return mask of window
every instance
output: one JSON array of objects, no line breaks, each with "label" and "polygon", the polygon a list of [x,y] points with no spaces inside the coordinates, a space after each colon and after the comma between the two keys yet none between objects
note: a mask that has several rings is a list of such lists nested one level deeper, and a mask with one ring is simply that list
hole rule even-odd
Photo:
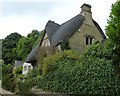
[{"label": "window", "polygon": [[24,66],[24,71],[27,71],[27,66]]},{"label": "window", "polygon": [[86,37],[86,45],[88,45],[88,39],[90,38]]},{"label": "window", "polygon": [[28,69],[29,70],[31,70],[31,66],[29,64]]},{"label": "window", "polygon": [[87,35],[85,36],[86,40],[86,45],[92,45],[93,39],[94,37],[90,35]]}]

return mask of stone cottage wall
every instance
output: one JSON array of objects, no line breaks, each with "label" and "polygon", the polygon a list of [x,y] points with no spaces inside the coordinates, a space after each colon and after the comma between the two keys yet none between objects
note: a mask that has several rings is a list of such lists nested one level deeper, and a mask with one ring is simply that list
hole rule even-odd
[{"label": "stone cottage wall", "polygon": [[92,44],[93,42],[94,44],[94,42],[103,40],[103,38],[99,31],[98,30],[95,25],[91,24],[93,25],[88,25],[84,23],[74,35],[70,37],[72,38],[69,39],[69,47],[70,45],[71,49],[76,50],[80,52],[82,52],[85,48],[87,46],[86,43],[86,36],[88,35],[93,36]]}]

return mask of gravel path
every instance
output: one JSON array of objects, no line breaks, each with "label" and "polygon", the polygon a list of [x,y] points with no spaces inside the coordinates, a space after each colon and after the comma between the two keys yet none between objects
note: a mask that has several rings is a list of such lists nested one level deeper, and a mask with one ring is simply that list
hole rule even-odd
[{"label": "gravel path", "polygon": [[2,87],[1,89],[1,80],[0,83],[0,94],[15,94],[11,92],[3,89]]},{"label": "gravel path", "polygon": [[11,92],[5,90],[0,87],[0,94],[15,94]]}]

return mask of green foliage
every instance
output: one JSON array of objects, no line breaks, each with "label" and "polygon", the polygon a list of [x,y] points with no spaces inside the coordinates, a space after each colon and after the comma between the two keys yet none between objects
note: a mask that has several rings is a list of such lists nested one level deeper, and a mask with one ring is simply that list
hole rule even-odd
[{"label": "green foliage", "polygon": [[11,66],[11,64],[6,64],[8,65],[2,64],[2,87],[7,90],[14,92],[15,90],[16,83],[15,82],[16,79],[15,79],[13,74],[12,73],[8,73],[8,71]]},{"label": "green foliage", "polygon": [[15,48],[16,48],[18,40],[21,38],[21,35],[17,33],[11,33],[11,34],[6,37],[6,38],[2,40],[2,57],[6,65],[7,64],[12,63],[14,60],[16,56],[15,51],[17,50],[14,50],[14,54],[12,50]]},{"label": "green foliage", "polygon": [[40,67],[36,67],[35,69],[30,71],[27,75],[27,78],[34,78],[40,75],[42,75],[42,69]]},{"label": "green foliage", "polygon": [[5,62],[5,64],[12,63],[14,63],[12,62],[16,59],[21,60],[25,60],[25,59],[32,49],[35,42],[38,41],[39,36],[40,34],[37,30],[33,30],[30,34],[27,35],[27,37],[22,37],[20,34],[16,33],[12,33],[9,35],[4,39],[3,40],[2,44],[3,46],[2,51],[3,55],[3,59]]},{"label": "green foliage", "polygon": [[29,37],[33,37],[36,41],[38,39],[39,35],[40,34],[38,30],[32,30],[32,32],[26,36]]},{"label": "green foliage", "polygon": [[71,58],[69,59],[75,60],[79,60],[79,56],[73,51],[71,50],[67,50],[69,51],[62,51],[55,54],[56,55],[49,56],[45,58],[44,59],[43,63],[42,68],[43,75],[46,75],[50,70],[54,70],[56,68],[52,68],[52,64],[55,62],[60,62],[58,61],[64,59],[64,57]]},{"label": "green foliage", "polygon": [[38,83],[37,78],[39,78],[42,73],[41,74],[41,69],[38,67],[36,68],[35,69],[30,71],[28,74],[24,75],[19,75],[17,80],[16,91],[17,94],[25,95],[30,94],[28,95],[32,94],[33,96],[33,93],[31,91],[32,87],[36,85],[37,85],[37,81]]},{"label": "green foliage", "polygon": [[119,28],[120,24],[119,21],[120,23],[120,1],[118,2],[117,2],[113,5],[112,6],[112,7],[109,20],[108,23],[108,25],[106,31],[108,32],[106,32],[110,39],[110,41],[111,39],[113,43],[118,44],[119,44],[120,36],[119,32],[120,34],[119,30],[120,32],[120,26]]},{"label": "green foliage", "polygon": [[11,64],[7,64],[6,66],[6,64],[2,64],[2,77],[3,77],[8,74],[8,71],[9,69],[12,65]]},{"label": "green foliage", "polygon": [[33,42],[32,38],[24,37],[22,37],[19,41],[17,46],[17,50],[18,58],[22,59],[24,62],[25,59],[32,49]]},{"label": "green foliage", "polygon": [[19,75],[20,79],[17,83],[17,89],[19,94],[30,94],[33,86],[37,86],[38,88],[42,88],[43,90],[58,93],[64,93],[73,95],[78,94],[87,94],[92,95],[96,94],[107,95],[119,96],[119,92],[120,86],[119,77],[115,72],[115,70],[112,64],[111,56],[109,56],[109,55],[111,51],[106,49],[106,47],[102,45],[98,44],[90,46],[89,46],[81,55],[71,50],[66,51],[62,51],[55,54],[51,56],[48,56],[43,60],[42,71],[40,67],[39,67],[34,70],[30,71],[24,78],[20,76]]},{"label": "green foliage", "polygon": [[119,75],[120,73],[120,1],[117,1],[116,3],[112,5],[111,13],[110,14],[107,28],[106,29],[106,34],[108,35],[109,43],[108,43],[110,48],[112,49],[112,54],[113,64],[114,64],[116,69],[117,69]]},{"label": "green foliage", "polygon": [[10,48],[8,49],[13,48],[17,47],[16,46],[16,42],[21,38],[21,35],[15,32],[16,33],[12,33],[9,35],[4,39],[3,40],[2,44],[3,42],[2,46],[6,48]]},{"label": "green foliage", "polygon": [[107,41],[106,40],[105,45],[99,44],[99,43],[91,45],[86,48],[81,56],[81,60],[88,58],[98,58],[103,59],[101,58],[111,60],[112,59],[111,50],[108,46],[106,46]]},{"label": "green foliage", "polygon": [[16,79],[15,79],[13,74],[11,73],[7,74],[3,76],[2,77],[2,87],[7,90],[10,91],[14,92],[15,91],[16,83],[15,84]]},{"label": "green foliage", "polygon": [[31,86],[34,86],[32,85],[33,83],[32,79],[24,79],[26,80],[21,80],[17,81],[17,87],[16,85],[17,94],[24,95],[28,95],[29,94],[30,96],[31,92],[30,93]]},{"label": "green foliage", "polygon": [[34,44],[35,41],[36,43],[36,39],[37,40],[39,36],[39,32],[37,30],[33,30],[30,34],[27,35],[27,37],[22,37],[19,41],[16,49],[17,51],[17,57],[18,55],[17,59],[22,59],[24,61],[32,49]]},{"label": "green foliage", "polygon": [[67,40],[63,42],[62,41],[61,45],[60,45],[62,50],[70,50],[71,48],[69,46],[69,41]]},{"label": "green foliage", "polygon": [[19,68],[14,69],[14,74],[17,76],[21,74],[22,74],[22,69],[24,68],[20,67],[17,67]]},{"label": "green foliage", "polygon": [[[119,95],[120,84],[119,79],[119,78],[115,73],[114,67],[112,66],[112,62],[107,56],[106,58],[107,53],[102,46],[98,45],[93,45],[85,51],[86,52],[82,54],[81,58],[78,59],[74,59],[72,58],[76,58],[76,56],[71,58],[68,58],[72,56],[67,55],[60,55],[61,57],[58,56],[59,53],[56,55],[52,57],[49,57],[45,59],[45,62],[50,62],[48,63],[49,64],[45,63],[48,69],[47,70],[47,74],[42,77],[44,78],[39,78],[38,87],[44,89],[44,90],[48,90],[52,92],[64,93],[71,94],[91,94],[112,95]],[[63,54],[66,52],[64,50]],[[76,55],[79,57],[79,56],[77,53]],[[103,55],[104,53],[105,55],[105,56]]]},{"label": "green foliage", "polygon": [[43,36],[44,32],[45,31],[42,31],[38,34],[40,34],[36,41],[34,43],[33,48],[38,44],[39,44],[40,41]]},{"label": "green foliage", "polygon": [[[39,32],[37,30],[33,30],[30,34],[27,35],[27,37],[20,37],[20,38],[16,36],[17,34],[18,33],[13,33],[9,36],[4,39],[3,45],[4,49],[3,51],[4,55],[4,59],[6,58],[7,63],[3,64],[2,69],[2,77],[3,75],[2,82],[3,88],[5,88],[7,90],[13,91],[19,94],[27,94],[31,93],[30,89],[31,89],[33,85],[35,85],[36,82],[33,82],[37,80],[36,79],[34,79],[39,77],[38,75],[42,74],[42,70],[37,68],[29,73],[27,76],[22,75],[22,67],[18,68],[14,70],[14,74],[10,73],[9,72],[13,66],[7,62],[11,62],[15,60],[16,59],[25,60],[25,59],[32,49],[34,45],[35,46],[38,42],[39,44],[39,40],[42,36],[42,32],[43,33],[42,31],[40,35]],[[5,65],[6,64],[8,65]]]}]

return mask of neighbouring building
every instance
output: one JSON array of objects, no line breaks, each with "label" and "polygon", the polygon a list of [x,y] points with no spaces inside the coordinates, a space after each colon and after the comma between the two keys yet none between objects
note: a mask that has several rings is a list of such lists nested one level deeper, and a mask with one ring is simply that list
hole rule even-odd
[{"label": "neighbouring building", "polygon": [[14,69],[16,69],[20,67],[22,67],[24,62],[20,60],[15,60],[14,67]]},{"label": "neighbouring building", "polygon": [[33,70],[33,65],[32,67],[31,63],[28,63],[24,62],[23,67],[22,74],[26,74],[31,70]]},{"label": "neighbouring building", "polygon": [[15,62],[13,66],[13,74],[15,69],[16,71],[16,69],[21,67],[22,68],[24,62],[20,60],[15,60]]},{"label": "neighbouring building", "polygon": [[99,25],[96,21],[92,18],[91,5],[87,4],[83,4],[81,7],[81,12],[77,15],[69,20],[62,24],[61,25],[49,20],[46,25],[45,27],[43,36],[39,43],[30,53],[26,59],[27,64],[28,63],[30,63],[34,66],[32,67],[36,66],[39,60],[44,54],[45,57],[47,53],[47,55],[53,54],[57,51],[61,50],[61,43],[66,42],[66,40],[69,44],[69,47],[73,50],[75,50],[79,52],[82,52],[85,48],[86,46],[91,45],[95,42],[97,41],[102,42],[106,39],[106,37]]}]

